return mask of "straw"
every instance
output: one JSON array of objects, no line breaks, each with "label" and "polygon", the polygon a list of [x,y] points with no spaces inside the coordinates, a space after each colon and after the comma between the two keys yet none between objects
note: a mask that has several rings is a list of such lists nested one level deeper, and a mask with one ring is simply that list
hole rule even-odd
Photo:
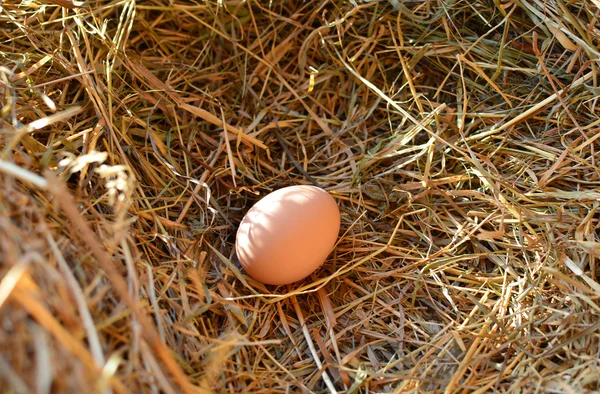
[{"label": "straw", "polygon": [[[35,0],[0,4],[0,386],[5,392],[376,393],[599,392],[599,232],[600,192],[598,96],[599,25],[597,0],[564,1],[534,0],[504,1],[451,0],[393,1],[108,1]],[[341,211],[341,228],[335,248],[321,268],[299,283],[280,287],[267,286],[249,277],[233,253],[237,226],[251,206],[274,189],[297,184],[320,186],[334,197]]]}]

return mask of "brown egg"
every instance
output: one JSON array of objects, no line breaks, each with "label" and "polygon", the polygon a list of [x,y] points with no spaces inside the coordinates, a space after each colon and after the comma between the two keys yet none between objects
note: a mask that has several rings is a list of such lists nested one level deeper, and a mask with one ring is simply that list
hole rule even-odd
[{"label": "brown egg", "polygon": [[242,266],[248,275],[257,280],[266,284],[279,285],[292,283],[307,277],[323,264],[335,244],[340,227],[340,216],[339,209],[334,199],[325,191],[317,187],[301,185],[282,188],[269,194],[254,205],[244,217],[237,232],[236,245],[236,252]]}]

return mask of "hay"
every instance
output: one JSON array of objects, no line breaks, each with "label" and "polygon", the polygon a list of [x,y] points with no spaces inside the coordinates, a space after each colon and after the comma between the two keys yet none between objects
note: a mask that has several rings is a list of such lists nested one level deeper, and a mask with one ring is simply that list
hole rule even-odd
[{"label": "hay", "polygon": [[[0,3],[0,89],[2,100],[0,137],[0,387],[7,393],[90,392],[394,392],[591,392],[600,390],[598,243],[600,184],[597,106],[600,27],[597,1],[486,0],[360,1],[110,1],[30,0]],[[286,185],[318,183],[336,197],[343,214],[339,243],[325,265],[310,278],[292,286],[269,288],[244,275],[232,254],[235,230],[245,211],[268,192]]]}]

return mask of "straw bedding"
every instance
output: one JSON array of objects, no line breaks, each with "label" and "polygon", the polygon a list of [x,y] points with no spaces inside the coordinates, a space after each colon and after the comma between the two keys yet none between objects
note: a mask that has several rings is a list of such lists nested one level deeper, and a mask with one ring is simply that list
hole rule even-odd
[{"label": "straw bedding", "polygon": [[[102,1],[0,1],[0,387],[6,393],[175,392],[502,393],[579,393],[600,391],[598,232],[599,219],[598,116],[599,3],[595,0],[208,1],[128,0]],[[236,227],[247,210],[265,194],[280,187],[316,182],[331,193],[342,210],[342,227],[337,245],[323,267],[303,282],[283,287],[265,286],[244,275],[233,253]]]}]

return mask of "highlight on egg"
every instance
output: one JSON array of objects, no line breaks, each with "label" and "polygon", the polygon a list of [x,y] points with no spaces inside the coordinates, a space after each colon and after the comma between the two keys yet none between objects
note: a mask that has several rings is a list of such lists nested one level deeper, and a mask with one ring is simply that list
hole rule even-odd
[{"label": "highlight on egg", "polygon": [[235,250],[242,267],[249,276],[265,284],[278,285],[289,284],[304,279],[320,267],[326,260],[336,242],[340,227],[340,214],[338,206],[333,197],[323,189],[314,186],[298,185],[282,188],[269,194],[255,204],[242,219],[236,237]]}]

